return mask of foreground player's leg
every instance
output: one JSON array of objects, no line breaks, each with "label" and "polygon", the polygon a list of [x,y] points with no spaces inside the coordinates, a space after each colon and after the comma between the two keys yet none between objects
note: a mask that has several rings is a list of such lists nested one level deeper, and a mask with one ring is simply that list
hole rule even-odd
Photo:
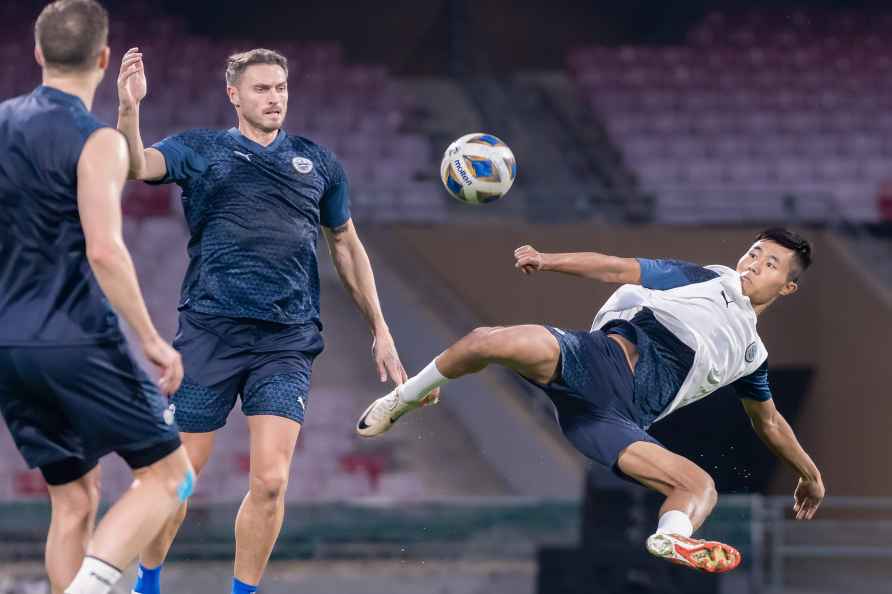
[{"label": "foreground player's leg", "polygon": [[240,507],[235,523],[236,549],[232,593],[245,594],[254,592],[262,577],[283,522],[285,505],[285,494],[288,482],[292,457],[301,426],[297,421],[271,415],[253,415],[247,417],[250,433],[250,481],[249,490]]},{"label": "foreground player's leg", "polygon": [[121,569],[127,566],[158,532],[166,521],[191,493],[194,485],[194,475],[184,449],[180,448],[150,466],[134,471],[135,479],[133,485],[106,514],[100,523],[88,547],[87,554],[75,578],[65,590],[65,594],[106,594],[120,577]]},{"label": "foreground player's leg", "polygon": [[98,464],[85,475],[75,480],[59,485],[48,484],[48,488],[51,502],[51,520],[46,545],[45,563],[53,594],[62,594],[65,588],[74,578],[83,561],[89,541],[92,535],[100,496],[99,477],[100,472]]},{"label": "foreground player's leg", "polygon": [[717,501],[717,494],[712,478],[701,468],[686,458],[673,453],[654,443],[636,442],[625,449],[619,458],[618,464],[623,473],[645,485],[665,495],[666,499],[661,509],[657,531],[647,540],[647,549],[653,555],[703,571],[714,573],[729,571],[739,565],[742,558],[736,549],[722,543],[691,538],[693,531],[699,528],[712,511]]},{"label": "foreground player's leg", "polygon": [[426,404],[425,398],[448,380],[478,372],[493,363],[505,366],[536,382],[544,384],[550,382],[555,375],[560,359],[560,347],[556,339],[545,327],[536,325],[505,327],[477,328],[450,347],[416,375],[384,397],[378,399],[367,408],[357,423],[357,430],[360,435],[370,437],[387,431],[398,418],[410,411]]},{"label": "foreground player's leg", "polygon": [[[136,594],[160,594],[160,573],[165,559],[178,531],[186,516],[188,503],[183,502],[161,529],[155,538],[140,553],[137,574],[137,581],[132,591]],[[180,433],[180,437],[197,478],[210,458],[214,444],[214,431],[204,433]]]}]

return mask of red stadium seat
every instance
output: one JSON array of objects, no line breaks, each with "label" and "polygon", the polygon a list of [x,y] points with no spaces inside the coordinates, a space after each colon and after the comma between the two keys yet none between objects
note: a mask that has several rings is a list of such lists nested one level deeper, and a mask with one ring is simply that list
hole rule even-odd
[{"label": "red stadium seat", "polygon": [[15,472],[13,492],[16,496],[26,498],[41,497],[48,496],[48,491],[47,486],[40,472],[36,470],[24,470]]},{"label": "red stadium seat", "polygon": [[349,453],[338,458],[340,467],[344,472],[352,474],[357,473],[364,474],[367,478],[370,490],[374,492],[378,491],[382,472],[392,464],[391,456],[384,454]]},{"label": "red stadium seat", "polygon": [[877,199],[877,208],[880,220],[884,222],[892,222],[892,179],[881,184]]}]

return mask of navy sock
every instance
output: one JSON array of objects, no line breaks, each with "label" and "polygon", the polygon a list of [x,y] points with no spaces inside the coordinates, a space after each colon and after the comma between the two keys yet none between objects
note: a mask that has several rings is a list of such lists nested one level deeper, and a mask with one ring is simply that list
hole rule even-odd
[{"label": "navy sock", "polygon": [[140,594],[160,594],[160,575],[163,564],[153,569],[147,568],[140,563],[138,566],[136,584],[133,591]]},{"label": "navy sock", "polygon": [[257,590],[257,586],[245,583],[234,577],[233,576],[232,587],[232,594],[254,594]]}]

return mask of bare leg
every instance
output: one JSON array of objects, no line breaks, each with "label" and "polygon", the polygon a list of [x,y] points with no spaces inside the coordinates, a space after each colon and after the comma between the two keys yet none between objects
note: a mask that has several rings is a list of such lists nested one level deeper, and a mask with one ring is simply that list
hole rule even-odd
[{"label": "bare leg", "polygon": [[618,464],[623,472],[645,485],[667,496],[661,510],[660,524],[656,532],[647,539],[646,547],[649,552],[657,557],[701,571],[711,573],[721,573],[735,569],[741,563],[741,555],[734,547],[720,542],[690,538],[693,529],[699,528],[712,511],[717,501],[717,494],[711,477],[690,460],[672,453],[657,444],[646,442],[635,442],[621,453]]},{"label": "bare leg", "polygon": [[[560,360],[560,347],[553,335],[543,327],[535,324],[509,327],[477,328],[449,348],[436,359],[437,367],[442,374],[450,379],[477,372],[492,363],[502,364],[539,383],[547,383],[555,378]],[[714,483],[709,475],[692,462],[653,443],[638,442],[628,447],[620,456],[619,465],[623,472],[647,486],[664,494],[667,498],[661,511],[678,510],[689,515],[695,528],[699,527],[712,510],[717,499]]]},{"label": "bare leg", "polygon": [[522,325],[506,327],[485,327],[477,328],[450,347],[436,359],[436,366],[445,377],[452,379],[480,371],[490,364],[495,363],[508,367],[528,378],[540,383],[547,383],[555,377],[560,359],[560,346],[552,334],[541,325]]},{"label": "bare leg", "polygon": [[[502,364],[539,383],[547,383],[555,377],[560,359],[560,347],[553,335],[544,327],[536,325],[506,327],[478,328],[454,344],[435,360],[441,374],[451,379],[479,371],[492,363]],[[714,483],[709,475],[692,462],[653,443],[638,442],[628,447],[620,456],[619,465],[623,472],[647,486],[664,494],[667,498],[661,511],[677,510],[689,515],[695,528],[699,527],[712,510],[717,499]]]},{"label": "bare leg", "polygon": [[250,435],[250,486],[237,515],[235,527],[236,547],[234,574],[237,579],[248,584],[259,584],[280,531],[284,516],[284,499],[289,476],[292,457],[301,426],[295,421],[271,415],[248,416]]},{"label": "bare leg", "polygon": [[634,443],[625,449],[620,455],[618,463],[620,469],[627,475],[648,487],[665,495],[666,499],[660,511],[661,515],[672,510],[680,511],[689,517],[695,530],[699,528],[712,511],[717,501],[717,493],[712,478],[702,469],[691,461],[656,444],[642,441]]},{"label": "bare leg", "polygon": [[543,384],[552,381],[557,373],[560,360],[560,344],[546,327],[535,325],[477,328],[454,344],[419,372],[386,396],[377,399],[364,411],[357,422],[356,429],[361,436],[373,437],[387,431],[397,419],[415,408],[436,402],[439,396],[439,386],[451,379],[478,372],[493,363],[507,367],[532,380]]},{"label": "bare leg", "polygon": [[88,543],[92,535],[100,496],[99,478],[100,470],[98,464],[95,468],[79,479],[63,485],[52,485],[48,486],[51,503],[51,521],[46,544],[45,564],[53,594],[62,594],[65,588],[74,578],[82,564]]},{"label": "bare leg", "polygon": [[[161,529],[155,538],[141,552],[139,558],[141,564],[149,568],[155,568],[161,565],[165,559],[176,535],[186,516],[187,508],[187,503],[183,502]],[[211,456],[214,445],[214,432],[205,433],[181,433],[180,436],[185,450],[197,476],[201,472]]]},{"label": "bare leg", "polygon": [[180,448],[156,463],[134,472],[135,479],[132,486],[105,515],[96,530],[86,553],[118,568],[126,567],[160,530],[162,526],[180,505],[184,482],[194,475],[184,448]]}]

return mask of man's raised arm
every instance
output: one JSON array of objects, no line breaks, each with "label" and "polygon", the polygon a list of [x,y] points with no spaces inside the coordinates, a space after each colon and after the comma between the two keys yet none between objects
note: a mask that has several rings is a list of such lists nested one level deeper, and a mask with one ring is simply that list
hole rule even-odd
[{"label": "man's raised arm", "polygon": [[127,176],[131,179],[154,181],[162,179],[166,175],[167,169],[164,157],[161,152],[153,148],[145,149],[141,137],[139,127],[139,111],[140,103],[147,93],[147,84],[141,54],[137,48],[132,48],[124,54],[117,82],[119,101],[119,108],[117,128],[126,138],[130,155],[130,163]]},{"label": "man's raised arm", "polygon": [[593,279],[607,283],[630,284],[641,284],[641,268],[638,260],[631,258],[622,258],[594,252],[566,253],[541,253],[531,246],[526,245],[516,249],[514,255],[516,260],[515,267],[519,269],[525,274],[531,274],[538,271],[553,271]]}]

